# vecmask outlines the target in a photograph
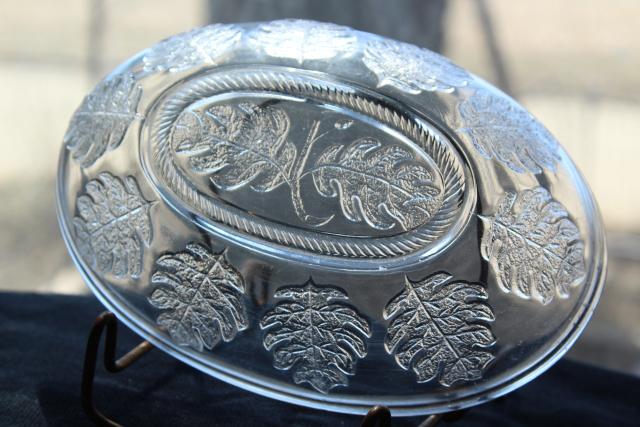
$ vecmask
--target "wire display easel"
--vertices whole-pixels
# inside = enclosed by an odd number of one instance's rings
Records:
[[[118,329],[118,322],[116,316],[112,313],[107,311],[97,316],[91,328],[87,342],[83,365],[81,387],[81,401],[83,409],[90,420],[97,426],[116,427],[122,427],[122,425],[101,413],[97,407],[94,397],[94,385],[100,342],[106,328],[103,362],[106,370],[111,373],[117,373],[126,369],[154,348],[152,344],[145,340],[116,360],[116,353]],[[389,427],[393,424],[390,410],[384,406],[373,406],[363,418],[360,424],[361,427]],[[444,420],[449,421],[457,420],[463,415],[464,411],[458,411],[442,414],[429,415],[418,427],[434,427]]]

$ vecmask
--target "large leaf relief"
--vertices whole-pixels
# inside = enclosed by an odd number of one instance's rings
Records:
[[[72,117],[68,130],[64,137],[64,142],[75,160],[83,167],[90,166],[107,151],[117,148],[121,143],[127,130],[133,121],[140,117],[136,111],[142,92],[132,74],[121,74],[106,79],[99,83],[91,93],[87,95]]]
[[[551,302],[556,295],[561,298],[569,298],[570,289],[581,284],[585,277],[584,245],[580,237],[580,232],[563,206],[552,198],[546,188],[538,187],[526,190],[518,194],[509,192],[500,201],[497,210],[493,216],[481,217],[485,227],[481,245],[482,255],[491,265],[496,275],[500,288],[505,292],[514,294],[525,299],[532,299],[544,304]]]
[[[398,365],[404,369],[413,369],[419,383],[436,380],[444,386],[451,386],[458,382],[474,381],[481,378],[486,367],[494,358],[489,348],[496,342],[488,324],[494,320],[494,315],[490,306],[485,302],[487,294],[484,288],[478,284],[452,280],[452,276],[446,273],[437,273],[422,280],[415,282],[405,279],[405,289],[388,303],[383,312],[384,319],[390,319],[385,340],[385,349],[389,354],[393,354]]]
[[[245,103],[234,106],[229,105],[215,106],[208,108],[205,113],[190,111],[184,112],[177,120],[172,138],[176,154],[188,157],[190,168],[199,173],[209,174],[212,182],[221,189],[231,191],[249,185],[254,190],[260,192],[268,192],[289,181],[297,153],[295,145],[287,140],[290,122],[286,113],[275,107],[262,108],[254,104]]]
[[[342,211],[346,218],[354,222],[365,222],[375,229],[389,229],[397,225],[403,230],[409,230],[427,222],[442,204],[443,184],[440,173],[416,161],[413,153],[398,145],[381,146],[379,141],[369,138],[362,138],[345,147],[340,145],[332,146],[325,150],[315,163],[312,172],[315,186],[319,193],[326,197],[339,197]]]
[[[350,28],[329,23],[323,23],[301,20],[280,20],[261,25],[249,34],[249,43],[264,50],[269,56],[294,59],[301,63],[307,60],[330,59],[355,47],[357,39],[355,34]]]
[[[347,145],[333,145],[323,150],[314,162],[309,160],[309,154],[314,143],[325,134],[318,135],[319,122],[314,122],[310,128],[307,139],[299,151],[288,138],[291,122],[286,112],[274,106],[263,107],[250,102],[236,105],[216,105],[201,111],[188,110],[182,113],[175,123],[171,137],[174,150],[178,157],[185,158],[190,170],[207,176],[216,187],[226,191],[233,191],[248,186],[254,191],[264,193],[285,185],[290,189],[292,206],[300,221],[312,226],[322,226],[333,219],[333,215],[315,216],[306,211],[301,188],[302,181],[307,175],[312,177],[315,188],[322,197],[338,198],[343,215],[350,221],[367,224],[374,229],[387,230],[395,227],[401,230],[410,230],[426,223],[441,206],[443,201],[444,184],[437,166],[417,157],[415,153],[397,144],[384,146],[376,138],[361,138]]]
[[[448,93],[453,92],[456,88],[466,86],[470,78],[468,73],[442,56],[426,49],[422,49],[410,44],[386,40],[376,40],[368,43],[365,49],[363,59],[364,65],[375,74],[378,80],[378,87],[390,86],[411,94],[418,94],[424,91],[431,92],[436,91]]]
[[[370,327],[367,321],[352,308],[343,302],[348,300],[347,293],[334,287],[317,286],[311,281],[304,286],[279,288],[275,293],[274,298],[282,300],[274,309],[266,313],[260,323],[262,329],[266,330],[263,343],[267,350],[273,351],[274,365],[279,370],[293,370],[293,379],[296,384],[307,383],[319,392],[326,393],[335,386],[348,386],[348,376],[354,375],[358,358],[364,358],[367,353],[367,340],[371,335]]]
[[[143,57],[144,71],[149,72],[163,71],[176,72],[184,71],[197,66],[215,64],[223,54],[230,50],[241,38],[242,30],[234,25],[216,24],[196,29],[171,37],[160,42],[151,48]]]
[[[554,137],[525,110],[514,102],[507,99],[503,96],[495,96],[487,92],[477,92],[458,106],[461,120],[458,131],[469,137],[477,151],[484,157],[488,159],[495,159],[507,166],[512,170],[519,173],[541,173],[543,169],[554,171],[559,160],[558,144]]]
[[[129,176],[122,180],[104,171],[95,179],[88,182],[85,187],[85,193],[79,196],[76,203],[78,215],[73,219],[76,243],[83,258],[97,271],[104,274],[110,273],[119,278],[138,278],[141,272],[144,247],[150,244],[152,237],[150,210],[152,204],[143,197],[135,179]]]
[[[433,253],[436,240],[450,240],[452,234],[446,232],[471,214],[473,185],[467,185],[468,168],[449,139],[427,123],[339,85],[284,70],[237,70],[232,74],[206,73],[191,80],[157,105],[148,122],[149,132],[141,152],[161,185],[169,190],[172,199],[211,225],[220,223],[229,226],[232,233],[245,234],[269,242],[325,255],[354,258],[383,258],[409,254],[417,251]],[[362,173],[336,173],[346,163],[375,168],[375,174],[366,179],[368,185],[358,188],[349,182],[364,181]],[[337,194],[346,188],[350,194]],[[283,91],[292,96],[277,95]],[[384,194],[373,194],[377,188]]]
[[[152,283],[157,286],[149,298],[150,303],[162,311],[157,320],[158,325],[165,329],[178,345],[187,346],[199,351],[206,349],[211,350],[222,341],[228,342],[234,339],[239,331],[247,329],[249,325],[246,308],[243,299],[245,291],[245,282],[240,274],[225,258],[224,254],[213,254],[204,246],[197,244],[189,244],[184,252],[161,256],[156,262],[157,270],[152,277]]]

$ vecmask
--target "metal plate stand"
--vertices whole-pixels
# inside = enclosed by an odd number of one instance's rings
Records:
[[[103,332],[106,328],[104,352],[103,360],[105,368],[108,372],[117,373],[127,368],[155,347],[145,340],[116,360],[116,354],[118,323],[116,317],[113,313],[105,311],[96,318],[88,337],[83,366],[81,388],[81,400],[83,409],[91,421],[98,426],[121,427],[123,426],[104,415],[97,409],[93,392],[96,367],[100,342]],[[360,427],[390,427],[392,420],[390,410],[384,406],[373,406],[362,420]],[[435,427],[441,420],[452,421],[457,420],[463,415],[463,411],[458,411],[442,414],[429,415],[418,427]]]

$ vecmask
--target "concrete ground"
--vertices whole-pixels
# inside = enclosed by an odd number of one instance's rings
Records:
[[[593,320],[569,356],[640,375],[640,254],[640,192],[635,188],[640,128],[640,3],[636,0],[540,0],[533,2],[495,0],[486,2],[497,48],[504,66],[501,74],[496,67],[478,14],[477,1],[457,0],[447,2],[444,54],[484,78],[505,87],[543,121],[566,147],[590,183],[599,202],[609,234],[610,266],[607,286]],[[18,2],[0,1],[0,153],[0,282],[0,290],[70,293],[87,292],[78,274],[70,263],[56,226],[53,191],[57,157],[68,120],[83,97],[101,75],[131,55],[161,38],[206,22],[208,14],[203,1],[136,0],[55,0],[25,0]]]

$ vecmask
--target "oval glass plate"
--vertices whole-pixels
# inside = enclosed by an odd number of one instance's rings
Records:
[[[74,114],[64,140],[58,175],[58,213],[63,235],[75,263],[98,298],[133,330],[175,357],[215,377],[260,394],[316,408],[362,414],[372,405],[385,404],[397,415],[427,414],[469,406],[497,397],[533,379],[564,354],[587,323],[601,290],[606,262],[603,230],[595,203],[579,172],[551,134],[514,100],[434,52],[328,23],[289,20],[254,24],[208,26],[166,39],[123,64],[97,85]]]

